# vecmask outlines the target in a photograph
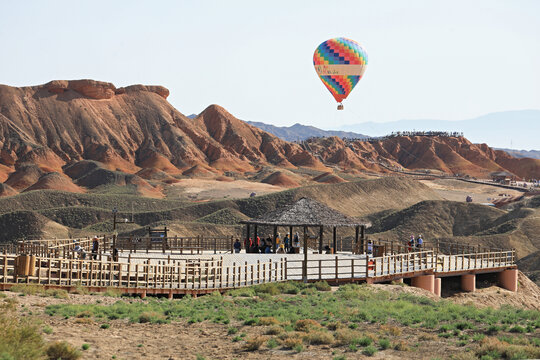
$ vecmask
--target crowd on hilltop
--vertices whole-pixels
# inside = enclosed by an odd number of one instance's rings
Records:
[[[415,136],[438,137],[463,137],[465,133],[461,132],[432,131],[398,131],[396,132],[392,132],[391,134],[379,137],[361,137],[355,138],[343,137],[342,140],[348,143],[357,141],[368,142],[382,141],[402,136]],[[294,141],[298,143],[311,142],[318,139],[322,139],[326,137],[313,136],[301,141]]]
[[[259,236],[255,237],[256,238],[250,237],[245,239],[243,246],[239,239],[237,238],[233,245],[235,253],[240,253],[243,247],[246,253],[274,253],[274,245],[272,240],[272,236],[269,235],[266,239]],[[275,242],[275,253],[299,253],[300,247],[300,242],[298,233],[295,233],[292,240],[287,233],[282,240],[278,232]]]

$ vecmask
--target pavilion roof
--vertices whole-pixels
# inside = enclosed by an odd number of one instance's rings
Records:
[[[240,222],[246,224],[277,226],[363,226],[370,227],[371,223],[353,218],[343,214],[336,210],[309,198],[302,198],[294,203],[267,213],[259,217]]]

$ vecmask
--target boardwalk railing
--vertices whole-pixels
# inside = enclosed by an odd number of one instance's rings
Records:
[[[36,258],[35,268],[25,275],[19,275],[16,263],[17,256],[4,254],[0,259],[0,284],[10,284],[18,282],[48,285],[98,287],[137,288],[160,289],[226,289],[285,280],[285,260],[264,262],[224,265],[222,259],[201,259],[197,261],[180,261],[172,263],[136,263],[102,262],[90,260],[86,260],[51,258]]]

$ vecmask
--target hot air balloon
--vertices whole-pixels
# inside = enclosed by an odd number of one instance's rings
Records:
[[[340,37],[325,41],[319,45],[315,51],[313,58],[314,67],[319,77],[338,103],[338,110],[343,110],[343,106],[342,101],[347,98],[350,93],[362,77],[367,67],[367,52],[356,42],[346,38]]]

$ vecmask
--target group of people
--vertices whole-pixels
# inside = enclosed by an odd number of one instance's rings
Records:
[[[424,241],[421,234],[420,233],[416,239],[414,235],[411,235],[411,236],[407,243],[408,249],[409,251],[413,251],[415,249],[419,249],[423,248],[423,245]]]
[[[270,235],[265,239],[261,239],[258,235],[256,238],[250,237],[245,239],[243,246],[239,239],[237,238],[233,245],[235,253],[240,253],[243,247],[246,253],[273,253],[274,251],[272,237]],[[278,232],[275,242],[275,253],[299,253],[300,243],[298,232],[291,239],[287,233],[282,241],[280,234]]]
[[[78,255],[79,259],[86,259],[87,254],[85,250],[80,244],[77,240],[74,240],[75,245],[73,249],[73,252]],[[96,260],[98,255],[99,249],[99,240],[97,236],[94,236],[92,243],[91,259]]]

